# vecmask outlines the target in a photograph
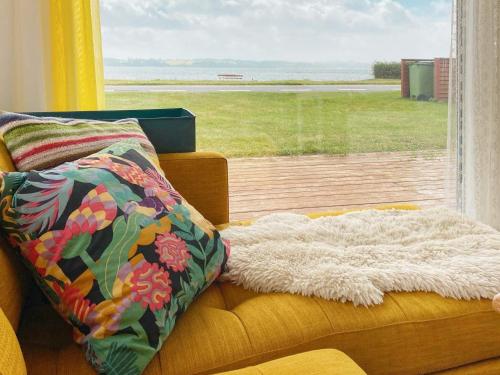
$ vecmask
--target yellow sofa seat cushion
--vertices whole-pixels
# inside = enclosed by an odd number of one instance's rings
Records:
[[[145,375],[174,375],[207,374],[238,369],[306,351],[329,348],[341,350],[369,374],[418,374],[444,370],[500,356],[500,336],[492,334],[500,328],[500,315],[492,311],[490,300],[463,301],[444,298],[432,293],[387,293],[383,304],[368,308],[315,298],[286,294],[260,294],[226,283],[218,283],[211,286],[180,318],[164,346],[145,371]],[[22,347],[30,374],[38,374],[44,368],[48,373],[93,374],[92,370],[86,363],[82,352],[71,340],[70,330],[48,306],[26,311],[20,333]],[[46,337],[52,337],[48,345]]]
[[[470,364],[456,368],[446,370],[433,373],[432,375],[496,375],[500,374],[500,358],[496,358],[487,360]]]
[[[21,375],[26,374],[26,368],[23,356],[15,333],[10,323],[2,309],[0,309],[0,375]]]
[[[253,366],[237,370],[226,372],[216,374],[218,375],[318,375],[366,375],[366,373],[346,355],[339,351],[331,349],[325,349],[321,350],[316,350],[285,357]]]

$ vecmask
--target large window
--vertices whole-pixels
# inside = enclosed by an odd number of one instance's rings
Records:
[[[229,159],[231,220],[244,219],[278,211],[311,212],[409,202],[423,206],[450,203],[453,199],[448,182],[446,150],[447,140],[447,72],[451,30],[451,1],[375,0],[371,1],[277,0],[210,0],[204,1],[102,0],[102,15],[107,103],[108,108],[143,108],[184,107],[197,114],[197,149],[223,152]]]

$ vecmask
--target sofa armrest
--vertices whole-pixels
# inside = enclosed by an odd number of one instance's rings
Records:
[[[190,153],[179,153],[159,154],[160,166],[164,171],[168,179],[177,191],[207,219],[215,225],[223,224],[229,222],[228,174],[227,161],[223,155],[213,152],[192,152]]]

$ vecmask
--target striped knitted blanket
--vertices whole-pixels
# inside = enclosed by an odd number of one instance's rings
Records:
[[[91,120],[39,117],[7,112],[0,112],[0,132],[17,170],[22,171],[46,169],[68,161],[72,161],[99,151],[114,143],[127,139],[137,139],[148,153],[156,160],[156,154],[153,146],[142,130],[137,119],[125,119],[111,122]]]

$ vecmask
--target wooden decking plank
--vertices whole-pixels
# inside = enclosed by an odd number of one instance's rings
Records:
[[[342,183],[331,183],[333,184],[321,185],[313,185],[309,186],[301,185],[289,185],[282,187],[275,187],[275,188],[267,186],[257,187],[253,186],[249,189],[243,187],[238,189],[230,188],[229,192],[238,197],[270,195],[274,194],[319,191],[323,191],[331,189],[335,191],[346,190],[353,190],[361,188],[368,189],[371,191],[379,191],[381,185],[377,183],[350,183],[346,184]],[[388,182],[383,185],[390,187],[397,187],[418,188],[419,185],[412,182]],[[445,184],[440,181],[428,180],[426,184],[426,189],[441,189],[449,187],[451,184]]]
[[[324,175],[339,177],[348,176],[354,176],[359,177],[368,175],[372,176],[392,174],[399,175],[403,174],[410,175],[432,175],[432,176],[445,174],[446,170],[445,168],[438,168],[430,170],[413,168],[403,169],[381,168],[375,168],[365,171],[359,168],[355,169],[342,169],[335,166],[331,167],[338,169],[334,171],[328,169],[322,170],[306,169],[302,169],[292,173],[270,170],[265,173],[242,174],[236,171],[230,171],[229,175],[236,174],[230,177],[235,181],[258,181],[264,178],[274,177],[278,177],[281,179],[293,179],[299,176],[303,178],[312,178]],[[424,168],[434,168],[430,165]]]
[[[326,202],[343,198],[350,199],[356,197],[383,197],[383,195],[396,194],[396,193],[403,194],[407,196],[417,196],[426,195],[435,196],[439,194],[443,196],[447,189],[420,190],[390,189],[380,190],[376,192],[366,191],[368,190],[354,193],[346,191],[344,192],[335,192],[328,196],[322,193],[314,194],[293,194],[287,195],[286,193],[273,195],[266,198],[266,204],[270,204],[274,201],[291,201],[299,199],[302,200],[313,200],[320,197]],[[233,205],[240,204],[254,204],[254,202],[262,202],[262,196],[254,195],[256,196],[247,196],[233,197],[231,201]]]
[[[385,165],[389,162],[394,166],[404,166],[408,164],[432,164],[438,161],[445,163],[447,158],[432,159],[424,158],[416,160],[412,159],[383,160],[369,161],[358,160],[349,162],[342,159],[326,159],[319,161],[312,162],[302,161],[294,157],[295,161],[281,162],[269,162],[261,161],[263,162],[246,163],[232,159],[231,167],[237,166],[236,169],[244,171],[251,170],[252,168],[257,167],[275,168],[281,170],[290,168],[291,169],[299,169],[305,167],[317,168],[328,167],[330,163],[342,167],[349,167],[347,166],[355,167],[361,165],[365,166],[369,165],[374,166],[381,165]]]
[[[322,212],[341,209],[348,209],[352,207],[367,207],[367,208],[390,204],[416,204],[420,206],[429,204],[438,205],[443,202],[443,198],[436,198],[432,199],[426,198],[421,199],[404,200],[392,199],[388,199],[377,201],[378,200],[373,201],[367,200],[361,203],[340,204],[328,205],[313,205],[290,208],[274,209],[263,209],[259,211],[242,211],[237,213],[240,214],[251,212],[267,213],[278,212],[304,212],[308,213],[313,212]]]
[[[394,193],[387,192],[382,194],[370,194],[358,195],[356,194],[333,197],[324,196],[320,197],[313,197],[302,200],[286,199],[273,199],[271,196],[266,199],[262,199],[249,202],[249,206],[254,210],[265,209],[271,210],[292,208],[297,207],[303,207],[304,203],[308,206],[311,205],[317,207],[323,205],[342,205],[371,203],[388,200],[393,201],[405,201],[438,198],[445,198],[444,193],[430,194]],[[241,212],[241,209],[234,209],[234,212]]]
[[[275,161],[280,163],[285,162],[292,162],[295,160],[305,161],[316,160],[335,159],[348,160],[380,159],[387,160],[401,160],[407,158],[431,158],[448,157],[448,152],[441,150],[432,150],[430,151],[418,151],[396,152],[383,152],[361,153],[356,153],[333,155],[303,155],[258,157],[254,157],[232,158],[231,160],[238,162],[243,162],[247,163],[267,161]]]
[[[275,178],[244,182],[245,181],[233,181],[230,175],[229,178],[234,188],[256,186],[305,186],[309,186],[313,187],[317,184],[325,184],[326,182],[331,183],[323,186],[330,186],[330,184],[335,182],[344,183],[362,184],[364,180],[373,183],[396,182],[409,182],[424,183],[430,179],[433,179],[437,181],[441,180],[444,182],[453,180],[449,179],[446,179],[439,174],[431,175],[421,176],[421,178],[409,177],[402,177],[394,176],[390,177],[386,176],[348,176],[344,177],[328,176],[323,176],[316,180],[295,178],[291,180]]]

